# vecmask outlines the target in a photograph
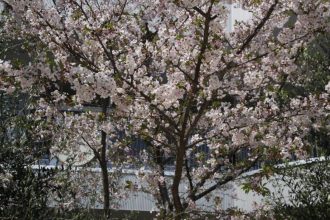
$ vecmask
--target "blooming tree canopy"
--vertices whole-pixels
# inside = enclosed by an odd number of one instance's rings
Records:
[[[133,0],[61,0],[45,1],[13,0],[9,2],[13,10],[4,27],[8,34],[18,39],[28,39],[30,50],[34,55],[29,65],[13,65],[1,60],[2,87],[10,92],[15,86],[27,92],[36,87],[41,100],[38,113],[53,119],[58,117],[60,107],[74,108],[93,102],[102,107],[102,111],[88,116],[83,114],[79,123],[74,124],[87,134],[86,139],[93,139],[96,130],[102,133],[99,144],[90,146],[97,155],[102,153],[103,146],[110,145],[109,135],[115,137],[118,131],[124,131],[126,136],[138,137],[147,143],[146,155],[152,168],[150,186],[164,213],[170,213],[180,220],[185,211],[193,209],[196,201],[208,195],[214,190],[238,177],[261,161],[275,162],[293,156],[306,158],[309,146],[305,138],[311,128],[317,128],[329,121],[329,103],[330,81],[321,93],[304,93],[291,96],[286,93],[286,86],[298,87],[299,69],[296,61],[306,46],[317,34],[329,32],[330,4],[328,0],[283,0],[260,1],[252,0],[236,1],[252,13],[252,19],[246,22],[237,22],[233,32],[226,31],[226,22],[229,14],[225,1],[213,0]],[[174,159],[174,176],[165,178],[165,168]],[[129,146],[118,139],[113,150],[125,152]],[[184,194],[178,189],[181,184],[187,185],[188,189]],[[73,121],[62,114],[63,121],[69,123]],[[206,146],[207,150],[203,152],[200,146]],[[86,132],[90,128],[95,132]],[[244,157],[237,157],[244,152]]]

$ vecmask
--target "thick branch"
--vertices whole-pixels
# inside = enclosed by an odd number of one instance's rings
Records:
[[[190,191],[192,191],[194,187],[192,179],[190,172],[190,168],[188,163],[188,159],[186,157],[185,162],[185,167],[186,171],[189,184]]]
[[[236,53],[239,54],[243,52],[243,51],[250,43],[254,38],[264,26],[265,24],[270,18],[276,7],[279,2],[279,0],[275,0],[273,4],[271,6],[267,12],[265,16],[250,35],[245,39],[242,45]]]
[[[255,165],[259,158],[258,156],[250,165],[240,171],[236,174],[232,174],[228,175],[222,180],[216,183],[204,191],[197,195],[192,197],[191,199],[194,201],[196,201],[205,196],[216,189],[220,186],[225,184],[235,179],[243,173],[248,171],[249,170]]]

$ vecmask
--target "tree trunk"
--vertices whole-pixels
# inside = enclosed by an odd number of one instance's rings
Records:
[[[110,197],[109,184],[109,180],[107,162],[107,154],[106,156],[107,150],[107,142],[106,137],[107,139],[107,135],[103,130],[101,133],[101,141],[102,147],[101,152],[100,165],[102,173],[103,192],[103,196],[104,204],[103,203],[104,214],[108,220],[110,217]],[[103,100],[102,112],[105,120],[107,117],[107,109],[109,105],[110,100],[108,98]]]
[[[173,212],[173,206],[171,201],[169,195],[165,178],[165,164],[164,151],[161,150],[157,148],[156,151],[156,155],[155,162],[157,162],[159,175],[163,177],[164,178],[164,182],[162,182],[158,181],[158,186],[160,194],[161,202],[163,206],[164,207],[160,210],[161,216],[165,217],[167,215],[168,211],[171,212]]]
[[[100,165],[101,165],[102,176],[103,190],[103,197],[104,203],[103,207],[106,218],[110,218],[110,195],[109,186],[108,171],[106,157],[106,150],[102,145],[101,159],[102,161]]]
[[[184,163],[184,157],[185,153],[184,149],[184,145],[180,145],[178,150],[177,152],[175,170],[175,174],[172,187],[172,191],[173,201],[175,209],[175,219],[178,220],[182,219],[184,209],[183,208],[180,197],[179,192],[179,187],[182,176],[183,167]]]

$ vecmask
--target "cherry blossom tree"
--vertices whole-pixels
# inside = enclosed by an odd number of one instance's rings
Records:
[[[111,163],[115,165],[117,152],[112,153],[106,152],[106,147],[99,127],[102,126],[102,109],[98,109],[94,113],[85,108],[83,109],[78,106],[70,109],[70,104],[63,105],[63,96],[52,87],[63,86],[66,92],[71,93],[61,81],[55,86],[55,83],[50,83],[48,90],[38,91],[40,87],[33,85],[23,90],[17,88],[18,84],[11,79],[14,79],[5,75],[9,67],[13,70],[17,70],[21,68],[28,68],[29,64],[38,62],[41,43],[32,38],[21,39],[2,33],[1,48],[1,53],[0,58],[7,61],[0,60],[1,64],[1,77],[0,92],[4,89],[9,93],[9,97],[13,97],[11,94],[17,89],[18,93],[22,94],[27,93],[34,101],[29,103],[24,114],[32,120],[37,122],[41,120],[45,122],[34,128],[36,135],[35,139],[41,140],[45,139],[53,145],[50,150],[52,159],[55,157],[60,159],[59,165],[63,168],[63,162],[67,170],[61,170],[60,175],[51,181],[66,189],[66,192],[56,192],[52,194],[50,203],[60,207],[58,211],[66,210],[96,207],[100,202],[104,204],[104,208],[106,216],[110,216],[110,208],[117,206],[112,197],[122,197],[124,193],[118,194],[118,189],[121,187],[117,185],[118,175],[121,172],[108,172],[109,157],[111,157]],[[96,159],[88,164],[101,168],[101,175],[99,175],[89,169],[84,170],[80,169],[78,174],[70,169],[76,166],[81,166],[92,160],[94,156]],[[5,17],[12,14],[12,6],[5,3],[2,20]],[[53,68],[53,62],[48,51],[43,50],[43,57],[46,53],[48,65]],[[103,199],[99,199],[100,194],[98,188],[103,185]],[[108,132],[113,131],[114,127],[107,126],[104,130]],[[102,184],[97,183],[101,176]],[[110,136],[112,141],[115,141],[115,137]],[[84,177],[84,184],[80,183]],[[34,47],[39,47],[36,51]],[[119,165],[116,170],[120,170]],[[45,153],[50,151],[42,151]]]
[[[127,138],[132,137],[142,139],[147,145],[145,154],[152,171],[141,173],[148,181],[151,190],[158,202],[162,215],[181,220],[190,210],[196,210],[196,201],[211,195],[213,191],[238,177],[260,162],[275,163],[294,157],[302,158],[308,156],[309,145],[306,137],[312,128],[316,129],[329,119],[329,82],[320,94],[312,91],[290,97],[285,91],[288,85],[298,87],[301,74],[297,74],[297,61],[307,44],[319,34],[329,32],[329,0],[284,1],[280,0],[264,1],[247,0],[231,2],[240,4],[252,13],[252,19],[246,22],[237,22],[233,32],[228,32],[226,27],[229,11],[225,6],[228,1],[210,0],[156,0],[116,0],[110,1],[64,0],[42,1],[14,0],[9,3],[13,11],[4,28],[8,34],[19,39],[27,39],[35,54],[34,58],[28,66],[12,68],[8,62],[2,62],[3,81],[2,86],[9,91],[13,89],[13,81],[23,91],[34,87],[41,96],[39,114],[45,114],[50,120],[57,117],[59,107],[74,108],[90,103],[97,103],[102,109],[99,113],[80,119],[78,132],[90,126],[89,120],[98,126],[84,138],[87,143],[97,129],[101,134],[99,147],[89,145],[103,165],[108,153],[119,152],[123,155],[130,150]],[[107,151],[111,137],[115,138],[119,131],[125,133],[125,138],[118,138],[112,150]],[[174,166],[174,176],[165,177],[165,169],[171,162]],[[128,154],[121,161],[132,160]],[[186,191],[180,190],[182,185],[188,186]],[[63,120],[68,122],[67,115],[62,115]]]

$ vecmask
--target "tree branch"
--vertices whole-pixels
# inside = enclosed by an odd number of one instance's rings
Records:
[[[264,26],[265,24],[270,18],[276,7],[279,2],[279,0],[275,0],[273,4],[271,6],[267,12],[265,16],[250,35],[245,39],[242,45],[236,53],[237,54],[239,54],[243,52],[243,51],[250,43],[259,32]]]
[[[236,174],[232,174],[228,175],[222,180],[216,183],[204,191],[197,195],[192,197],[193,201],[196,201],[208,194],[219,187],[220,186],[225,184],[233,180],[245,172],[246,172],[254,166],[259,159],[259,157],[257,157],[250,165],[240,171]]]

